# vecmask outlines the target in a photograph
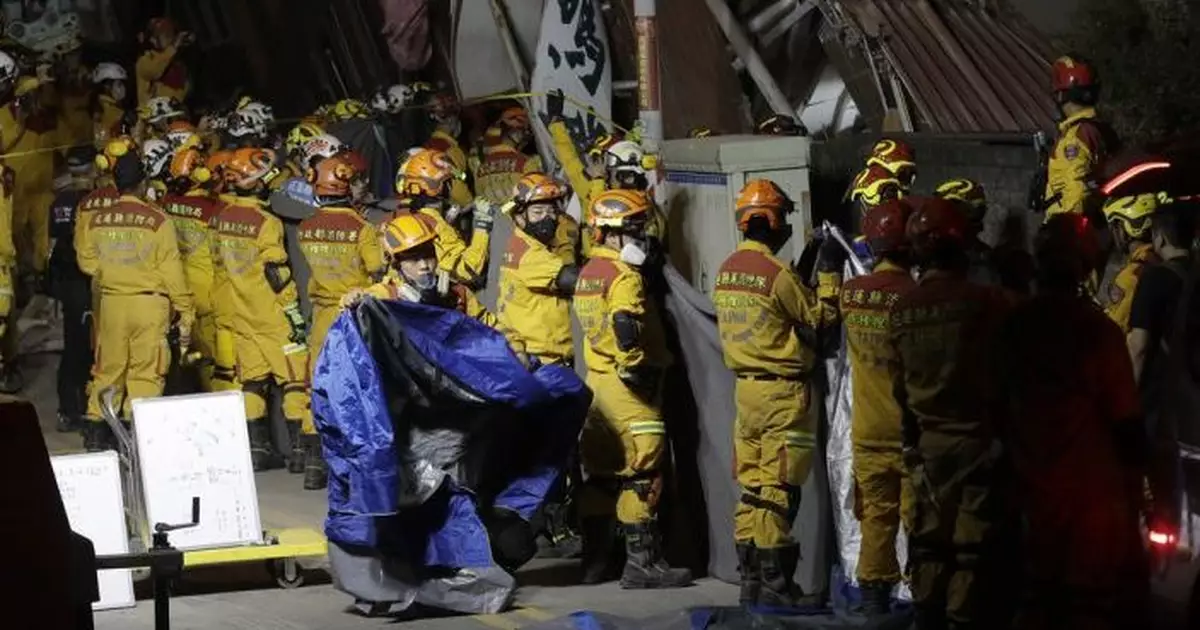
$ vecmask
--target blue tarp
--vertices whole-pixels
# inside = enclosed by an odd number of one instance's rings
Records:
[[[329,509],[324,531],[332,544],[407,558],[412,566],[461,568],[494,566],[487,527],[498,509],[528,521],[537,511],[558,475],[563,471],[592,396],[575,372],[551,365],[531,372],[520,363],[500,333],[454,310],[401,302],[369,300],[339,316],[326,339],[314,373],[312,407],[330,472]],[[426,458],[426,452],[451,458]],[[420,489],[432,479],[427,493]]]

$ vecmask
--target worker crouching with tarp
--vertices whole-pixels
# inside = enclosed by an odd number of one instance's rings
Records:
[[[467,613],[495,613],[506,607],[516,586],[511,573],[534,555],[536,548],[531,520],[536,519],[548,490],[563,470],[590,403],[591,393],[570,369],[546,365],[531,373],[512,351],[502,334],[456,311],[407,303],[367,299],[340,316],[328,334],[314,374],[313,410],[329,469],[329,512],[325,526],[331,564],[339,588],[355,596],[366,613],[395,613],[416,603]]]

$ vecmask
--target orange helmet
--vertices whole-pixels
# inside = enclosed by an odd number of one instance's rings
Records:
[[[1055,92],[1063,92],[1078,88],[1092,88],[1097,86],[1097,80],[1091,65],[1073,56],[1063,56],[1055,60],[1052,67],[1052,87]]]
[[[929,197],[921,200],[911,215],[906,226],[906,234],[914,249],[921,256],[927,255],[935,250],[947,247],[963,248],[966,244],[968,229],[968,221],[966,215],[957,208],[953,202],[937,197]]]
[[[234,151],[222,170],[224,182],[236,190],[245,191],[251,191],[270,182],[275,170],[276,157],[275,152],[269,149],[257,148],[241,148]]]
[[[383,246],[388,255],[397,256],[413,249],[432,242],[436,239],[436,231],[417,215],[404,212],[398,214],[384,225],[382,237]]]
[[[744,232],[748,228],[752,218],[759,217],[766,219],[772,229],[779,229],[783,225],[786,215],[792,211],[793,203],[777,184],[769,180],[763,179],[756,179],[748,182],[739,193],[735,205],[735,216],[739,229]]]
[[[369,165],[364,156],[356,150],[351,149],[344,152],[342,155],[350,165],[355,170],[356,176],[362,176],[367,174],[369,169]]]
[[[169,172],[171,178],[177,180],[188,179],[197,184],[203,184],[212,180],[213,171],[206,163],[204,156],[197,148],[189,147],[175,152],[170,161]]]
[[[520,107],[510,107],[503,111],[499,119],[499,124],[506,128],[513,129],[528,129],[530,124],[528,116],[525,110]]]
[[[644,224],[652,207],[652,201],[644,191],[624,189],[615,189],[606,191],[598,195],[592,200],[589,217],[590,226],[597,230],[604,228],[627,229],[638,224]]]
[[[560,183],[554,179],[542,173],[532,173],[524,175],[514,187],[513,200],[517,207],[523,207],[538,203],[544,203],[564,199],[567,194],[567,189]]]
[[[397,176],[396,189],[399,194],[410,197],[424,197],[441,198],[447,195],[449,183],[457,176],[457,170],[446,153],[430,149],[420,149],[403,163]]]
[[[862,220],[862,232],[875,255],[882,256],[897,252],[908,246],[907,225],[913,209],[907,200],[891,199],[869,209]]]
[[[337,198],[344,198],[350,196],[350,184],[359,173],[349,156],[344,153],[321,160],[313,167],[308,170],[307,179],[313,186],[313,191],[316,197]]]

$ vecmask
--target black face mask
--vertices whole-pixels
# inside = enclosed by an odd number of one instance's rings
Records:
[[[556,233],[557,229],[557,218],[552,216],[537,221],[531,222],[527,221],[524,230],[531,236],[543,244],[547,244],[552,240]]]

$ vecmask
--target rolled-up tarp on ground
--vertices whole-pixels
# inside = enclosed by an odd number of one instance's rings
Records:
[[[700,607],[670,612],[643,619],[633,619],[610,614],[581,611],[556,619],[525,627],[525,630],[812,630],[833,630],[854,628],[862,630],[906,630],[912,625],[911,614],[904,612],[869,620],[861,617],[834,613],[804,616],[771,616],[732,607]]]
[[[313,385],[313,410],[329,469],[329,511],[325,526],[335,584],[373,612],[396,612],[416,603],[467,613],[495,613],[508,605],[515,585],[511,573],[537,551],[531,521],[535,519],[551,486],[564,469],[591,400],[591,392],[571,370],[549,365],[531,372],[520,363],[501,334],[455,311],[408,303],[368,299],[340,316],[330,331],[318,360]]]

